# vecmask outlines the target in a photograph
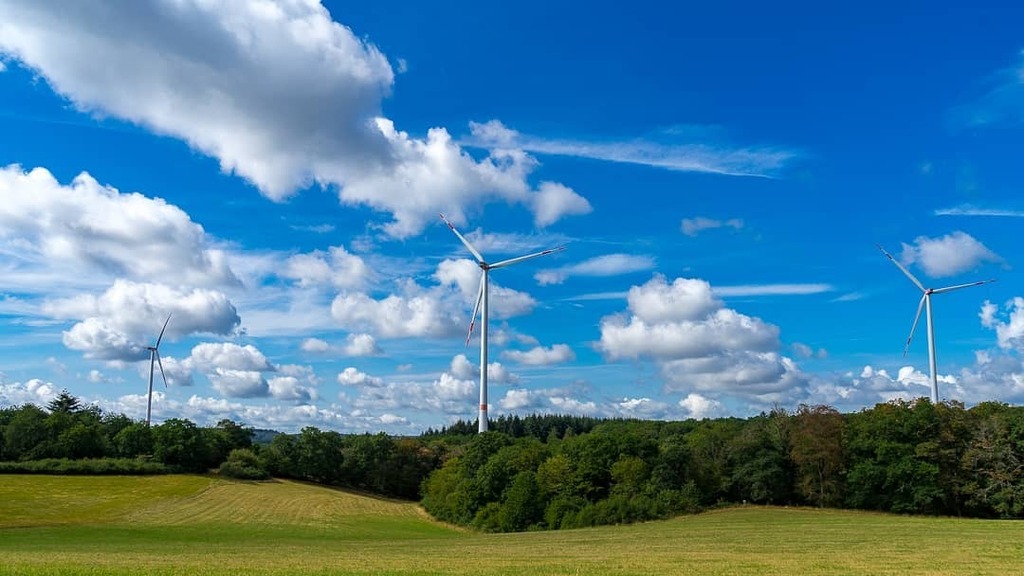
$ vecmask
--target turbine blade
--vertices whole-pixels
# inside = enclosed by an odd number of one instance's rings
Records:
[[[903,354],[904,358],[907,355],[910,345],[918,324],[926,301],[927,295],[926,295],[921,298],[912,326],[910,333],[906,342]]]
[[[162,378],[165,385],[165,389],[169,387],[167,381],[159,353],[158,351],[154,351],[157,363],[159,367]]]
[[[484,287],[484,278],[482,274],[480,283],[480,287],[472,315],[466,340],[466,346],[468,347],[475,325],[476,318],[480,310],[483,297]]]
[[[170,319],[172,317],[170,313],[164,323],[154,347],[158,348]]]
[[[993,282],[996,280],[994,279],[990,279],[986,280],[978,281],[975,282],[964,284],[941,288],[933,290],[933,294],[939,294],[954,291],[959,289],[981,285]]]
[[[499,262],[490,266],[491,269],[499,268],[518,263],[527,260],[546,255],[563,251],[567,248],[564,245],[556,248],[545,250],[540,252],[514,258],[513,258]]]
[[[440,214],[441,219],[445,222],[450,229],[460,240],[474,256],[479,263],[486,262],[482,256],[468,241],[454,226],[445,216],[444,214]]]
[[[922,291],[926,291],[926,289],[920,281],[915,277],[888,252],[880,245],[877,245],[878,247],[889,260],[894,264]]]

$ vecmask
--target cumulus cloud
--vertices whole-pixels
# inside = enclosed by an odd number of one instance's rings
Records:
[[[354,367],[347,367],[337,375],[337,380],[339,384],[346,386],[377,386],[383,383],[382,379],[371,376],[361,371]]]
[[[380,349],[374,337],[369,334],[362,333],[358,334],[349,334],[346,338],[342,351],[347,356],[359,357],[366,356],[371,356],[381,353]]]
[[[561,284],[568,278],[573,276],[604,277],[614,276],[653,269],[655,265],[654,259],[650,256],[634,255],[617,253],[594,257],[577,263],[557,268],[543,270],[535,274],[535,279],[542,285]]]
[[[31,379],[25,382],[0,383],[0,406],[18,406],[31,403],[41,407],[58,395],[59,390],[54,384],[38,379]]]
[[[321,353],[326,352],[330,349],[330,345],[324,340],[316,338],[307,338],[300,343],[300,348],[302,351],[314,353]]]
[[[362,287],[370,274],[369,269],[363,259],[346,251],[344,247],[331,247],[327,252],[319,251],[291,256],[285,263],[284,276],[298,281],[301,286],[314,286],[323,285],[343,289],[350,289]]]
[[[347,335],[344,344],[336,347],[321,339],[315,338],[306,338],[300,345],[300,349],[305,352],[316,354],[322,354],[336,352],[342,355],[352,357],[360,357],[378,355],[381,351],[375,339],[371,334],[360,333]]]
[[[670,407],[667,403],[644,397],[642,398],[625,398],[612,404],[614,414],[624,417],[631,418],[654,419],[664,418]]]
[[[464,301],[468,301],[471,305],[476,302],[479,295],[481,276],[481,271],[477,264],[467,259],[460,259],[456,260],[446,259],[439,264],[434,276],[437,281],[443,286],[452,286],[457,287]],[[523,315],[531,312],[536,305],[536,301],[528,294],[501,286],[494,281],[495,273],[491,273],[489,284],[489,318],[500,319]]]
[[[316,399],[317,395],[315,389],[305,385],[296,376],[281,376],[270,378],[267,382],[268,388],[270,395],[277,399],[299,403],[304,403]]]
[[[82,281],[83,276],[113,276],[160,283],[188,284],[208,287],[237,284],[238,280],[228,264],[227,256],[185,212],[161,199],[149,198],[137,193],[124,193],[101,184],[84,172],[65,187],[44,167],[25,172],[18,166],[0,167],[0,230],[0,252],[10,255],[14,268],[6,270],[0,285],[16,286],[23,275],[37,284],[40,280],[57,285]]]
[[[512,350],[503,352],[502,357],[508,360],[522,364],[538,366],[556,364],[571,361],[575,359],[575,354],[569,346],[565,344],[556,344],[546,348],[538,346],[527,351],[522,351]]]
[[[690,393],[684,398],[680,400],[678,404],[686,413],[687,417],[695,419],[715,418],[724,415],[724,408],[720,402],[706,397],[696,393]]]
[[[261,351],[252,345],[241,346],[234,343],[224,342],[222,343],[202,343],[195,346],[191,353],[191,359],[195,367],[200,370],[223,369],[241,371],[273,371],[274,367]]]
[[[900,261],[905,265],[918,264],[928,276],[935,278],[952,276],[972,270],[986,262],[1000,262],[1004,260],[971,236],[961,231],[957,231],[938,238],[929,238],[921,235],[910,245],[904,243]]]
[[[377,334],[388,338],[411,337],[434,337],[451,336],[458,332],[461,318],[444,306],[438,296],[431,294],[420,294],[408,296],[393,295],[377,300],[364,293],[342,293],[335,298],[331,306],[331,314],[341,327],[350,330],[371,330]]]
[[[997,343],[1000,348],[1007,350],[1014,350],[1024,354],[1024,297],[1015,297],[1004,305],[1002,309],[986,299],[979,314],[983,326],[995,330],[997,337]]]
[[[452,377],[459,380],[474,381],[480,377],[479,366],[473,363],[463,354],[454,356],[450,364],[449,372]],[[488,383],[501,384],[513,383],[518,381],[518,376],[510,372],[499,362],[488,363]]]
[[[536,190],[526,180],[538,163],[522,149],[493,147],[483,159],[475,159],[453,141],[445,128],[432,128],[424,138],[412,137],[381,116],[381,102],[391,91],[395,71],[379,49],[336,21],[318,1],[268,3],[254,0],[233,2],[137,2],[113,5],[101,0],[83,0],[70,6],[55,0],[13,0],[0,6],[0,52],[32,69],[82,111],[123,119],[157,133],[176,137],[219,161],[223,171],[240,175],[273,200],[281,200],[312,184],[337,186],[341,202],[366,206],[392,215],[383,228],[395,238],[417,234],[438,210],[497,200],[522,204],[533,210],[537,225],[547,225],[564,216],[590,211],[587,201],[563,185],[543,182]]]
[[[144,347],[154,342],[169,314],[165,338],[172,339],[186,335],[207,333],[225,335],[233,333],[241,322],[237,311],[226,295],[220,291],[202,288],[184,289],[158,284],[142,284],[118,279],[108,290],[99,296],[84,295],[52,301],[43,306],[44,311],[56,318],[85,318],[63,334],[66,347],[84,352],[85,357],[112,360],[137,360],[147,355]]]
[[[245,398],[264,397],[270,395],[270,387],[262,372],[251,370],[218,368],[206,375],[214,389],[223,396],[234,398]]]
[[[696,218],[683,219],[681,223],[681,229],[684,234],[688,236],[695,237],[703,231],[716,229],[726,227],[736,230],[742,229],[744,225],[744,221],[740,219],[717,220],[704,217],[694,217]]]
[[[660,275],[643,285],[631,287],[627,298],[628,312],[604,317],[601,322],[601,337],[598,347],[609,359],[651,359],[657,363],[668,390],[738,394],[756,398],[763,402],[782,400],[784,394],[792,395],[805,384],[806,378],[792,361],[779,353],[779,329],[775,326],[725,307],[722,302],[714,298],[711,286],[703,280],[678,278],[670,284]]]
[[[565,185],[552,182],[543,182],[532,198],[533,209],[535,216],[535,224],[540,227],[548,226],[568,215],[581,215],[592,212],[592,207],[586,199]]]

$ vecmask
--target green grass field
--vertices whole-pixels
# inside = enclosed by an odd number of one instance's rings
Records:
[[[664,574],[727,575],[907,574],[992,575],[1024,574],[1024,522],[904,517],[864,513],[800,509],[743,507],[639,525],[556,532],[486,535],[451,528],[428,519],[414,503],[393,502],[295,482],[245,483],[197,476],[118,477],[0,476],[0,574],[39,574],[346,574],[577,575]]]

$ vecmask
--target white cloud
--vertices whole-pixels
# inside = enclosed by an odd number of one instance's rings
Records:
[[[299,379],[293,376],[283,376],[279,377],[270,378],[267,382],[270,394],[276,399],[304,403],[316,399],[317,395],[315,389],[302,384]]]
[[[176,358],[168,356],[161,356],[161,362],[168,386],[179,387],[185,387],[192,386],[194,382],[195,363],[191,357],[180,360]],[[146,378],[148,378],[148,363],[139,363],[139,372]],[[155,374],[155,382],[159,382],[160,376]]]
[[[452,358],[449,369],[450,375],[455,379],[469,381],[474,381],[480,377],[479,366],[473,363],[463,354],[459,354]],[[518,376],[508,371],[503,365],[498,362],[488,363],[488,383],[501,384],[513,383],[518,381]]]
[[[54,384],[38,379],[31,379],[25,382],[0,383],[0,406],[18,406],[30,403],[39,406],[44,406],[58,394],[59,390]]]
[[[428,294],[420,294],[409,296],[390,295],[381,300],[376,300],[363,293],[349,293],[338,295],[331,304],[331,315],[342,328],[350,330],[371,330],[382,336],[389,338],[412,337],[436,337],[449,336],[457,333],[461,318],[457,315],[449,312],[436,295]]]
[[[195,346],[191,353],[191,360],[196,368],[203,371],[218,369],[241,371],[254,371],[258,372],[273,371],[274,367],[266,357],[253,345],[242,346],[228,342],[222,343],[202,343]]]
[[[963,205],[944,209],[935,209],[934,214],[938,216],[963,216],[986,217],[1001,217],[1024,218],[1024,210],[1003,209],[993,208],[982,208],[970,205]]]
[[[512,411],[519,410],[536,406],[537,397],[531,395],[530,391],[525,389],[515,389],[513,390],[507,390],[504,396],[499,400],[498,405],[504,410]]]
[[[141,284],[119,279],[101,296],[85,295],[57,300],[44,304],[43,310],[55,318],[85,318],[63,334],[66,347],[84,352],[86,357],[113,360],[138,360],[146,355],[144,347],[154,343],[169,313],[171,317],[164,337],[171,339],[191,334],[209,333],[226,335],[234,332],[240,321],[238,314],[226,295],[216,290],[197,288],[189,290],[157,284]]]
[[[461,208],[494,200],[522,204],[533,209],[538,226],[549,224],[565,215],[585,213],[590,205],[562,184],[543,183],[537,191],[526,180],[538,163],[521,149],[494,148],[478,161],[453,142],[445,128],[431,128],[425,138],[410,137],[380,115],[382,99],[390,93],[395,71],[379,49],[332,19],[326,8],[314,0],[272,3],[262,1],[141,3],[128,10],[113,8],[101,0],[83,0],[70,6],[55,0],[12,0],[0,6],[0,51],[35,71],[80,110],[115,117],[188,142],[191,147],[219,160],[222,171],[238,174],[271,198],[279,201],[312,184],[336,186],[342,203],[367,206],[392,215],[384,230],[395,238],[416,235],[439,210],[450,209],[458,222],[462,220]]]
[[[995,330],[997,337],[997,343],[1000,348],[1008,350],[1012,349],[1024,354],[1024,297],[1015,297],[1014,299],[1006,303],[1002,310],[986,299],[979,315],[983,326]]]
[[[961,231],[957,231],[942,237],[932,238],[921,236],[916,238],[913,245],[903,244],[901,260],[904,265],[919,264],[928,276],[935,278],[952,276],[972,270],[986,262],[1003,262],[1002,258],[994,253],[973,237]]]
[[[371,119],[378,114],[381,97],[389,91],[394,75],[385,57],[375,47],[360,40],[349,29],[332,21],[320,2],[217,2],[135,3],[131,10],[118,9],[101,0],[85,0],[69,5],[56,1],[6,1],[0,13],[0,49],[43,75],[55,90],[84,110],[108,114],[184,140],[197,149],[219,159],[223,170],[239,173],[272,198],[281,199],[315,179],[327,181],[335,158],[346,157],[355,163],[382,149],[383,143],[368,126]]]
[[[360,371],[354,367],[347,367],[337,375],[337,380],[339,384],[346,386],[380,386],[383,382],[380,378],[374,377]]]
[[[463,380],[471,380],[479,376],[479,368],[467,359],[465,354],[457,354],[451,361],[449,370],[454,377]]]
[[[439,264],[433,277],[443,286],[454,286],[458,288],[464,302],[472,307],[479,295],[481,276],[481,270],[472,260],[464,259],[453,260],[446,259]],[[536,305],[536,301],[527,293],[507,288],[495,283],[494,278],[496,273],[492,273],[489,282],[489,318],[496,319],[510,318],[530,313]]]
[[[623,141],[590,142],[578,140],[553,140],[524,135],[508,128],[495,119],[485,123],[471,123],[472,144],[489,147],[513,147],[540,154],[568,156],[622,163],[636,164],[678,171],[743,176],[772,176],[800,156],[796,151],[770,147],[740,147],[710,141],[706,132],[702,138],[668,143],[639,139]]]
[[[701,419],[718,417],[724,414],[724,408],[720,402],[695,393],[691,393],[679,401],[678,405],[685,410],[687,417],[695,419]]]
[[[371,334],[361,333],[357,334],[348,334],[343,345],[336,347],[319,338],[305,338],[299,346],[302,351],[315,354],[322,354],[336,352],[348,357],[360,357],[378,355],[381,351],[375,339]]]
[[[556,222],[567,215],[583,215],[592,212],[592,207],[586,199],[568,187],[558,183],[550,182],[542,182],[539,188],[532,198],[533,209],[535,216],[535,224],[540,227],[546,227]]]
[[[527,351],[522,351],[512,350],[503,352],[502,357],[508,360],[522,364],[539,366],[556,364],[571,361],[575,359],[575,355],[571,348],[565,344],[556,344],[546,348],[538,346]]]
[[[231,398],[245,398],[264,397],[270,395],[270,387],[262,372],[252,370],[218,368],[207,375],[214,389],[223,396]]]
[[[833,291],[834,287],[828,284],[767,284],[751,285],[717,286],[712,289],[715,295],[723,297],[775,296],[788,295],[810,295]]]
[[[801,358],[810,358],[814,355],[814,351],[811,347],[807,345],[802,343],[797,342],[790,345],[796,355]]]
[[[0,286],[16,286],[21,282],[30,282],[34,287],[46,282],[51,288],[70,284],[77,286],[88,278],[119,277],[145,281],[209,286],[238,284],[238,280],[228,264],[226,254],[213,246],[203,229],[178,207],[137,193],[126,194],[100,184],[88,174],[82,173],[67,186],[62,185],[43,167],[26,172],[16,165],[0,168],[0,227],[0,253],[11,256]]]
[[[620,401],[613,403],[612,407],[616,415],[629,418],[658,419],[664,418],[669,410],[669,406],[667,403],[644,397],[642,398],[624,398]]]
[[[353,289],[362,287],[370,274],[369,269],[363,259],[346,251],[344,247],[331,247],[327,252],[319,251],[291,256],[285,263],[284,276],[298,281],[301,286],[311,286],[324,285],[344,289]]]
[[[371,356],[381,353],[380,349],[374,337],[369,334],[362,333],[358,334],[350,334],[346,337],[346,341],[342,352],[347,356],[359,357],[366,356]]]
[[[653,269],[656,263],[652,257],[617,253],[594,257],[577,263],[557,268],[543,270],[535,274],[535,278],[541,285],[562,284],[569,276],[606,277]]]
[[[742,229],[744,225],[744,221],[740,219],[717,220],[704,217],[694,217],[696,218],[683,219],[681,223],[681,229],[684,234],[688,236],[695,237],[702,231],[716,229],[726,227],[736,230]]]
[[[964,127],[977,127],[1007,125],[1016,125],[1024,121],[1024,52],[1022,52],[1018,63],[995,72],[987,82],[986,92],[976,100],[968,104],[954,108],[951,115],[954,123]]]
[[[657,276],[646,284],[632,287],[629,292],[627,313],[606,316],[601,322],[601,339],[597,346],[609,359],[652,359],[657,363],[668,390],[723,393],[752,397],[762,403],[784,400],[798,393],[806,383],[806,378],[791,360],[779,354],[779,328],[756,318],[750,317],[728,308],[713,297],[712,287],[703,280],[678,278],[669,285],[663,277]]]
[[[330,349],[330,345],[326,341],[316,338],[306,338],[300,345],[300,349],[305,352],[318,353],[326,352]]]

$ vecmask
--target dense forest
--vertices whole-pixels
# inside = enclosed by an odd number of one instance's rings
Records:
[[[227,419],[208,429],[178,418],[150,427],[119,414],[108,414],[93,406],[84,406],[66,391],[43,408],[32,405],[0,408],[0,472],[140,474],[216,470],[225,475],[250,479],[284,477],[352,488],[387,496],[420,500],[425,509],[439,519],[488,531],[568,528],[656,519],[732,503],[803,505],[921,514],[1001,518],[1024,518],[1024,408],[986,402],[968,409],[956,402],[894,401],[845,415],[827,406],[800,406],[794,413],[779,409],[753,417],[676,421],[607,420],[565,415],[508,416],[491,421],[491,431],[478,436],[475,422],[461,422],[411,438],[377,434],[347,435],[306,426],[299,434],[278,434],[265,444],[252,443],[252,430]]]

